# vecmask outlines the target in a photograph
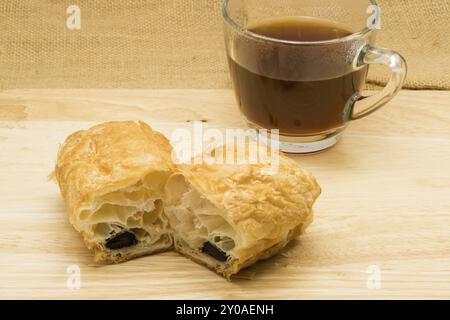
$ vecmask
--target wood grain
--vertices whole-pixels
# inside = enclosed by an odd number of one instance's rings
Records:
[[[69,224],[57,186],[46,178],[53,166],[58,147],[68,134],[99,122],[116,119],[142,119],[168,135],[175,127],[188,126],[195,120],[204,120],[206,125],[221,128],[242,126],[232,92],[227,90],[13,90],[0,93],[0,298],[48,298],[79,299],[83,298],[196,299],[222,298],[227,299],[252,298],[258,299],[403,298],[450,298],[450,92],[424,92],[404,91],[388,106],[369,118],[353,123],[338,146],[324,153],[303,157],[295,157],[301,164],[315,174],[324,190],[315,208],[315,221],[305,236],[289,246],[282,254],[268,261],[260,263],[244,272],[242,278],[230,283],[175,253],[166,253],[113,266],[97,266],[78,235]],[[69,290],[66,285],[69,265],[78,265],[81,271],[81,289]],[[381,290],[368,289],[366,271],[373,264],[381,269]]]

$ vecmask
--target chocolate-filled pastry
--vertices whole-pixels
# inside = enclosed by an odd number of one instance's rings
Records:
[[[165,211],[173,229],[176,250],[195,261],[205,265],[228,278],[259,260],[266,259],[280,251],[288,242],[302,234],[312,220],[312,207],[321,190],[314,177],[304,170],[294,161],[280,154],[278,169],[271,174],[272,166],[270,159],[257,164],[239,164],[234,165],[218,164],[182,164],[178,166],[178,171],[169,178],[166,187]]]
[[[171,248],[173,243],[169,221],[165,215],[162,201],[165,184],[173,169],[171,159],[171,147],[167,139],[161,134],[154,131],[145,123],[129,121],[104,123],[85,131],[79,131],[69,136],[59,151],[55,171],[55,175],[69,212],[70,222],[83,236],[87,247],[94,250],[96,260],[103,262],[120,262]]]

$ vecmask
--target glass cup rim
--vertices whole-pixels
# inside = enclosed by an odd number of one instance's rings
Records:
[[[223,0],[222,7],[222,14],[225,21],[232,27],[239,32],[251,38],[283,44],[288,45],[323,45],[340,43],[355,40],[365,36],[373,30],[366,26],[365,28],[357,32],[351,34],[347,36],[329,40],[313,41],[297,41],[285,40],[264,36],[253,32],[243,27],[237,23],[234,19],[229,16],[228,11],[228,5],[231,0]],[[373,5],[378,6],[376,0],[369,0],[367,1]]]

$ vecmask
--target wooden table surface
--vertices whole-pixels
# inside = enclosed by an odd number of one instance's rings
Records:
[[[167,135],[178,126],[190,127],[193,120],[203,120],[208,127],[242,127],[232,92],[228,90],[13,90],[0,92],[0,298],[61,298],[65,299],[96,298],[206,299],[213,298],[235,299],[246,298],[254,299],[405,298],[450,298],[450,92],[422,91],[404,91],[386,107],[371,117],[352,123],[340,145],[324,153],[296,158],[305,167],[315,174],[324,191],[315,207],[315,221],[304,236],[290,246],[280,255],[244,271],[242,278],[230,283],[208,270],[175,253],[167,253],[135,260],[121,265],[99,266],[94,263],[91,253],[85,248],[80,236],[70,225],[57,186],[46,178],[53,167],[58,146],[72,132],[107,120],[141,119]],[[67,283],[73,266],[80,269],[81,289],[68,289]]]

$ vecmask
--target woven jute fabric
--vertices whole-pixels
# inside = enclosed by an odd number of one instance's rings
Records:
[[[229,88],[230,84],[223,41],[222,20],[220,9],[222,0],[40,0],[1,0],[0,8],[0,89],[19,88]],[[379,46],[392,48],[402,53],[408,61],[409,73],[405,88],[424,89],[450,89],[450,5],[448,0],[380,0],[383,20],[378,42]],[[71,5],[78,5],[81,11],[81,30],[70,30],[66,27],[67,9]],[[371,83],[382,84],[387,79],[388,71],[380,67],[371,69],[370,78]]]

